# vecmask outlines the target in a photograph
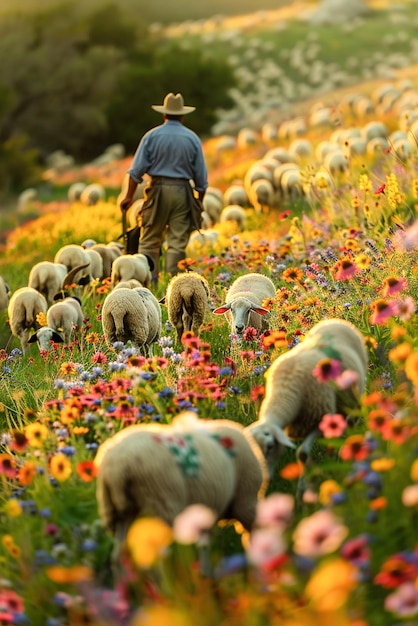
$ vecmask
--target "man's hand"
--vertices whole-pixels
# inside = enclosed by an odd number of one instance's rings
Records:
[[[120,207],[122,211],[127,211],[132,204],[133,202],[132,198],[128,197],[125,197],[120,203]]]

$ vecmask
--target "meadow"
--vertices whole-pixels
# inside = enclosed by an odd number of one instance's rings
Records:
[[[110,282],[97,280],[79,291],[85,316],[81,331],[71,344],[40,352],[34,344],[29,357],[22,356],[19,340],[10,336],[6,311],[1,311],[0,356],[0,623],[41,626],[192,625],[289,626],[385,626],[418,624],[418,420],[417,257],[418,149],[399,104],[416,91],[416,74],[394,81],[387,100],[375,85],[361,86],[373,106],[363,114],[354,111],[348,93],[329,92],[334,115],[326,124],[309,125],[310,103],[303,111],[307,124],[303,136],[315,149],[338,129],[362,128],[373,119],[384,123],[391,134],[404,122],[408,139],[400,152],[390,141],[385,149],[349,155],[347,170],[316,178],[320,166],[315,152],[299,161],[305,193],[296,199],[284,199],[267,213],[258,213],[248,205],[244,231],[232,223],[213,225],[219,234],[216,244],[190,247],[183,267],[202,272],[211,284],[211,305],[221,304],[228,287],[237,276],[253,270],[271,277],[277,288],[276,298],[264,304],[270,308],[271,331],[258,334],[249,329],[241,339],[231,334],[225,319],[208,311],[200,337],[186,336],[179,347],[163,307],[163,333],[152,358],[139,355],[128,345],[107,346],[102,333],[101,310]],[[154,421],[166,423],[183,410],[193,410],[202,418],[230,418],[246,425],[256,420],[264,391],[264,375],[273,360],[299,343],[318,320],[335,317],[353,322],[363,335],[370,359],[365,393],[342,415],[325,416],[312,463],[302,469],[291,450],[281,456],[251,536],[235,525],[220,525],[207,532],[198,511],[186,510],[179,533],[154,518],[144,518],[133,526],[129,539],[130,557],[124,578],[115,583],[108,565],[112,542],[98,519],[93,459],[100,443],[129,423]],[[44,188],[26,210],[32,219],[11,230],[2,249],[0,270],[13,291],[27,283],[30,267],[40,260],[52,260],[56,251],[66,243],[116,240],[122,232],[116,199],[127,160],[104,166],[88,166],[46,177]],[[260,138],[250,146],[219,150],[219,137],[204,144],[211,184],[224,191],[272,147],[288,147],[293,138],[281,137],[266,143]],[[107,186],[106,200],[90,207],[64,200],[64,191],[74,179],[93,180]],[[164,295],[169,277],[163,272],[153,290],[158,299]],[[307,487],[301,501],[295,495],[302,470]],[[323,382],[344,391],[347,383],[337,377]]]

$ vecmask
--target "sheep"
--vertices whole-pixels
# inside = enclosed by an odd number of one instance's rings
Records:
[[[20,339],[23,354],[27,355],[29,351],[28,341],[30,336],[30,330],[39,328],[40,324],[36,321],[39,313],[46,313],[48,306],[46,299],[41,293],[31,287],[28,286],[20,288],[14,292],[10,299],[8,306],[8,318],[12,334],[16,337]]]
[[[82,326],[84,317],[80,302],[77,297],[69,296],[60,301],[56,302],[48,308],[46,315],[48,328],[61,334],[63,340],[66,345],[70,344],[75,332],[79,332]],[[35,338],[31,337],[29,341],[31,343],[37,340],[39,342],[41,349],[47,349],[49,342],[45,345],[46,337],[38,332]]]
[[[59,263],[55,263],[48,261],[41,261],[32,267],[29,274],[28,286],[38,291],[44,295],[48,303],[52,303],[56,294],[64,288],[64,281],[68,272],[66,265]]]
[[[246,327],[251,327],[260,330],[268,328],[268,318],[269,310],[262,306],[263,300],[276,297],[276,288],[272,280],[263,274],[254,273],[250,273],[239,277],[232,283],[226,294],[225,303],[212,311],[215,315],[226,314],[232,334],[242,335]]]
[[[153,344],[160,339],[162,330],[162,316],[160,304],[156,297],[154,295],[148,288],[142,287],[134,287],[133,290],[141,299],[145,307],[147,318],[148,335],[145,342],[144,351],[148,349],[148,353],[151,357],[153,354]]]
[[[78,266],[84,265],[84,269],[80,270],[81,276],[78,276],[78,271],[74,277],[74,282],[81,284],[87,284],[91,282],[90,263],[90,258],[87,253],[87,250],[80,245],[76,244],[68,244],[61,247],[56,253],[54,257],[54,263],[64,264],[69,272]]]
[[[112,246],[108,244],[99,243],[95,243],[89,248],[100,254],[102,258],[103,268],[102,278],[106,278],[111,276],[112,266],[115,259],[121,256],[121,250],[115,246]]]
[[[0,277],[0,311],[3,311],[7,309],[9,301],[11,295],[11,291],[9,286],[5,280],[1,275]]]
[[[240,231],[244,230],[246,215],[245,210],[239,205],[231,204],[223,208],[219,218],[219,223],[234,222],[236,223]]]
[[[206,192],[204,197],[202,203],[204,210],[209,216],[213,224],[218,223],[220,214],[222,210],[223,206],[223,196],[221,200],[221,198],[213,193],[208,193]]]
[[[75,182],[68,188],[67,195],[68,200],[72,203],[77,202],[81,200],[81,195],[84,190],[86,187],[86,183],[82,182]]]
[[[107,344],[111,346],[116,341],[124,343],[131,341],[132,345],[141,352],[149,351],[152,342],[158,339],[158,330],[161,324],[161,319],[158,315],[154,301],[149,303],[148,307],[145,299],[152,300],[148,297],[138,293],[139,288],[118,288],[111,291],[104,300],[102,310],[102,326]],[[153,318],[150,326],[150,318],[153,313]],[[161,309],[158,313],[161,317]]]
[[[103,265],[103,260],[101,254],[92,246],[86,249],[86,253],[90,260],[90,276],[94,279],[100,279],[104,278]]]
[[[248,196],[251,204],[257,213],[268,213],[271,207],[275,206],[275,191],[273,183],[270,179],[264,178],[260,178],[253,181],[247,190]]]
[[[239,205],[245,207],[249,205],[248,195],[243,185],[235,183],[231,185],[225,190],[224,195],[224,202],[225,206],[232,205]]]
[[[132,278],[139,280],[144,287],[149,287],[151,283],[151,272],[147,256],[141,253],[134,254],[122,254],[113,261],[111,272],[111,283],[112,287],[122,280],[129,280]]]
[[[138,280],[134,279],[130,279],[129,281],[121,281],[115,285],[113,289],[127,288],[129,289],[140,288],[144,286]]]
[[[323,163],[325,169],[329,171],[332,175],[341,174],[347,172],[349,168],[349,160],[348,156],[344,153],[342,149],[338,149],[328,153],[324,156]]]
[[[206,278],[194,271],[186,273],[181,273],[171,278],[168,284],[164,300],[167,307],[169,321],[176,330],[178,343],[181,343],[181,339],[184,331],[191,331],[198,337],[208,305],[210,295],[208,282]]]
[[[114,567],[118,567],[129,526],[142,515],[156,515],[172,527],[175,518],[188,506],[194,504],[206,505],[214,511],[217,520],[237,521],[249,532],[254,525],[257,502],[265,495],[268,482],[268,473],[264,457],[251,435],[240,423],[224,419],[200,419],[192,412],[183,412],[176,416],[170,425],[153,423],[131,425],[109,438],[100,445],[94,460],[97,471],[96,497],[100,517],[105,528],[114,538],[112,561]],[[188,451],[187,455],[178,455],[179,450]]]
[[[190,249],[194,249],[208,245],[208,246],[212,247],[216,244],[219,237],[219,232],[213,229],[203,229],[199,231],[193,231],[190,236],[187,248]]]
[[[282,198],[289,202],[292,202],[304,195],[302,184],[301,173],[299,168],[290,168],[282,172],[280,183],[280,191]]]
[[[80,199],[81,203],[87,206],[94,206],[100,201],[105,199],[105,190],[102,184],[96,183],[92,183],[87,185],[83,190],[80,195]]]
[[[36,332],[32,334],[27,343],[33,343],[37,342],[40,351],[46,350],[50,350],[53,343],[63,343],[64,341],[62,335],[55,330],[48,326],[44,326],[39,328]]]
[[[260,407],[258,420],[248,427],[265,454],[271,476],[283,446],[296,448],[292,439],[303,440],[297,451],[297,458],[302,462],[307,462],[313,442],[320,434],[318,425],[325,414],[344,413],[347,408],[344,403],[347,399],[343,393],[338,393],[336,386],[319,382],[312,372],[320,361],[326,358],[339,360],[342,371],[353,370],[358,376],[356,385],[359,396],[364,392],[368,366],[368,357],[362,335],[352,323],[341,319],[327,319],[316,324],[307,334],[304,340],[294,348],[278,357],[266,371],[265,395]]]

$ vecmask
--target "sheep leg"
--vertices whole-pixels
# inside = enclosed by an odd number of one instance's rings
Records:
[[[304,470],[311,459],[311,453],[313,444],[317,438],[321,437],[322,435],[321,431],[317,428],[316,428],[306,437],[302,443],[298,448],[296,452],[296,457],[299,462],[304,466]],[[296,499],[300,502],[302,501],[303,495],[306,490],[305,470],[301,475],[298,480],[297,485],[297,492]]]

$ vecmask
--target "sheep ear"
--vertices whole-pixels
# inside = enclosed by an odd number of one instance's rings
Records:
[[[219,315],[223,314],[230,310],[231,306],[231,305],[226,304],[212,310],[212,313]]]
[[[28,340],[28,343],[33,343],[37,342],[38,338],[36,331],[34,334],[32,334]]]
[[[54,331],[52,335],[51,340],[55,343],[64,343],[64,340],[60,334],[55,331]]]
[[[272,424],[272,432],[274,436],[274,437],[278,443],[284,446],[295,449],[296,447],[295,443],[290,440],[290,439],[283,430],[283,429],[275,425],[273,426]]]
[[[158,300],[159,304],[164,305],[166,304],[166,296],[163,296],[159,301]]]
[[[252,306],[251,309],[251,311],[255,312],[261,315],[265,315],[270,312],[269,310],[262,307],[258,307]]]

